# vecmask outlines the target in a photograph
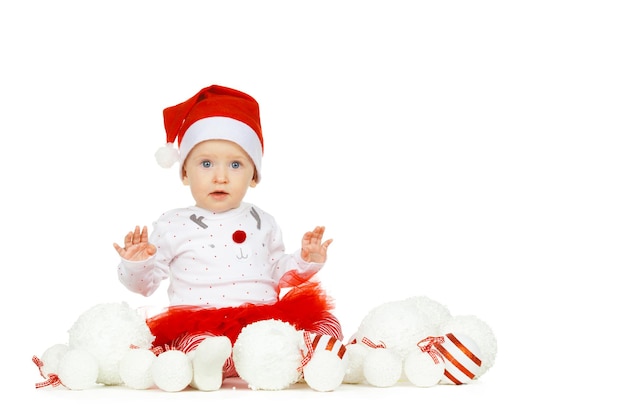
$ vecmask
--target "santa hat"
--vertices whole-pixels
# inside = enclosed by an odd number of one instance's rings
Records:
[[[229,140],[239,145],[250,157],[255,165],[257,174],[257,182],[260,181],[261,162],[263,153],[263,141],[258,104],[254,98],[245,93],[229,88],[216,85],[212,85],[201,90],[187,101],[163,110],[164,122],[166,134],[166,145],[158,150],[156,154],[157,162],[163,167],[170,168],[177,160],[180,164],[181,171],[186,158],[193,147],[200,142],[213,139]],[[178,149],[174,146],[177,139]]]

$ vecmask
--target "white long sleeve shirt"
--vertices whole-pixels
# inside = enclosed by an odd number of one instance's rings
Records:
[[[305,262],[300,256],[300,250],[293,254],[285,254],[281,231],[273,217],[250,203],[242,203],[240,207],[224,213],[214,213],[195,206],[167,211],[155,222],[149,240],[157,249],[157,254],[144,261],[135,262],[122,259],[118,268],[119,280],[131,291],[148,296],[154,293],[163,280],[170,279],[168,293],[171,305],[205,305],[215,307],[225,307],[238,306],[246,303],[259,304],[271,304],[278,300],[280,278],[287,272],[294,270],[304,275],[312,275],[320,270],[323,264]]]

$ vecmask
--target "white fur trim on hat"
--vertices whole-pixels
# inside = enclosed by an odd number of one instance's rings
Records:
[[[238,144],[250,157],[255,165],[257,173],[257,183],[260,179],[262,157],[263,151],[261,142],[255,131],[248,125],[238,120],[226,117],[216,116],[201,119],[195,122],[188,128],[183,137],[180,144],[180,161],[181,171],[187,156],[193,147],[199,143],[207,140],[216,139],[228,140]]]

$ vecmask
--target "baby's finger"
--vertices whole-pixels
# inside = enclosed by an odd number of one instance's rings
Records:
[[[113,244],[114,248],[120,257],[125,257],[126,252],[126,248],[124,248],[120,247],[117,243],[116,243]]]
[[[314,236],[317,242],[321,242],[324,234],[325,228],[322,226],[318,226],[314,231]]]
[[[137,244],[141,242],[141,232],[139,226],[136,226],[133,233],[132,242],[133,244]]]
[[[134,232],[128,232],[125,237],[124,239],[124,243],[125,247],[128,247],[132,245],[133,233]]]

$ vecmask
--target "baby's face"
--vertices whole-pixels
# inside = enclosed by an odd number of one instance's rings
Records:
[[[240,146],[233,142],[225,140],[206,140],[194,146],[183,165],[183,183],[190,186],[191,192],[197,206],[216,213],[224,212],[239,207],[249,187],[256,187],[256,182],[254,178],[255,168],[254,164],[248,155]]]

